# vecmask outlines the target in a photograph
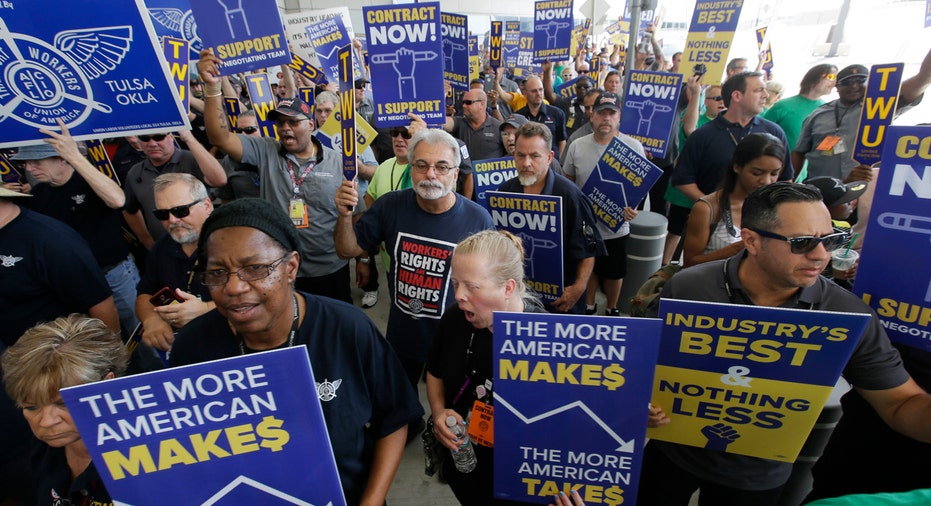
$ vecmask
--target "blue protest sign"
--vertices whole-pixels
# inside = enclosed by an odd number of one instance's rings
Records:
[[[771,44],[766,35],[767,35],[768,27],[761,27],[755,30],[758,50],[765,53],[764,61],[762,69],[764,70],[767,76],[771,75],[772,68],[774,67],[773,57],[771,48]]]
[[[572,38],[573,20],[573,0],[543,0],[535,2],[534,19],[534,40],[533,44],[534,62],[541,63],[547,61],[563,61],[570,58],[570,46]]]
[[[5,154],[0,153],[0,180],[3,184],[12,183],[21,184],[28,181],[20,172],[13,163],[9,160]]]
[[[255,113],[260,132],[263,137],[270,137],[277,138],[277,130],[274,122],[269,117],[269,112],[275,109],[277,102],[277,98],[272,92],[268,75],[264,73],[246,75],[246,84],[249,95],[251,97],[253,109]]]
[[[198,59],[203,46],[191,8],[189,0],[146,0],[145,3],[147,11],[152,21],[156,35],[160,38],[167,37],[181,39],[188,42],[189,59]]]
[[[892,127],[888,129],[882,159],[882,169],[870,184],[875,186],[869,220],[869,233],[865,236],[853,291],[875,310],[890,339],[898,343],[925,351],[931,351],[931,267],[924,261],[895,261],[896,258],[927,258],[931,251],[931,165],[931,127]]]
[[[333,17],[340,17],[349,40],[358,38],[353,28],[348,6],[340,6],[323,9],[302,9],[296,12],[282,14],[289,43],[292,52],[311,65],[319,67],[319,61],[315,50],[308,38],[306,29],[308,25]]]
[[[624,223],[623,210],[626,207],[636,208],[662,174],[662,170],[615,137],[607,147],[594,170],[582,187],[582,192],[591,200],[596,218],[616,233]]]
[[[860,164],[871,165],[879,161],[886,128],[891,125],[895,113],[897,101],[904,71],[904,63],[873,65],[870,70],[864,102],[861,112],[856,142],[851,157]]]
[[[308,25],[306,29],[307,35],[315,51],[321,67],[332,82],[339,82],[340,74],[340,62],[337,54],[342,46],[352,44],[345,27],[342,18],[337,15]],[[354,62],[354,78],[362,77],[363,73],[358,66],[358,62]]]
[[[555,495],[576,489],[587,504],[635,504],[644,447],[650,391],[656,362],[661,321],[654,319],[495,312],[494,317],[495,374],[494,415],[494,491],[497,498],[544,504]]]
[[[345,504],[306,348],[299,346],[71,387],[60,392],[102,479],[114,500],[124,504],[162,503],[167,504],[224,504],[250,497],[254,504]]]
[[[224,97],[224,107],[231,130],[235,131],[238,127],[238,120],[241,113],[241,105],[238,98],[234,98]]]
[[[370,7],[363,7],[373,87],[374,101],[376,105],[375,122],[377,126],[384,127],[408,125],[410,121],[407,115],[411,112],[419,115],[429,124],[442,124],[445,120],[445,93],[442,73],[437,71],[442,63],[442,44],[439,2],[427,2],[426,3]]]
[[[520,20],[506,20],[504,23],[504,36],[502,46],[504,66],[508,68],[514,68],[517,63],[518,51],[520,39]]]
[[[499,21],[492,21],[489,36],[488,46],[489,48],[489,66],[494,69],[504,66],[503,54],[502,50],[503,46],[503,22]]]
[[[504,182],[518,175],[513,156],[499,158],[473,161],[473,174],[475,197],[475,201],[484,207],[490,210],[488,206],[488,198],[485,192],[494,191]]]
[[[926,0],[925,12],[924,23],[924,28],[931,27],[931,0]]]
[[[676,118],[676,108],[681,88],[682,75],[677,73],[638,71],[631,71],[629,75],[621,117],[620,131],[640,141],[646,150],[656,158],[663,158],[667,150],[670,133]]]
[[[478,79],[481,68],[481,60],[478,49],[478,37],[470,35],[468,39],[469,47],[469,80]]]
[[[338,50],[340,101],[339,106],[341,118],[340,123],[340,139],[355,139],[356,127],[356,116],[352,48],[351,44],[347,44]],[[342,142],[340,151],[342,156],[343,172],[345,178],[350,181],[356,179],[357,169],[357,155],[355,142]]]
[[[516,62],[514,66],[514,73],[518,76],[528,76],[532,74],[542,75],[542,68],[540,64],[534,62],[533,57],[533,44],[534,34],[530,32],[521,32],[520,36]]]
[[[555,91],[558,96],[573,100],[577,97],[577,91],[575,87],[579,80],[586,76],[580,76],[565,82],[556,87]]]
[[[307,62],[296,54],[292,54],[292,60],[288,67],[298,71],[302,75],[306,77],[314,83],[320,85],[327,83],[328,81],[322,70]]]
[[[232,75],[254,69],[262,69],[291,63],[291,56],[276,0],[251,0],[247,2],[240,0],[190,0],[191,8],[198,23],[199,31],[205,48],[212,48],[216,56],[222,60],[220,71],[222,75]]]
[[[871,315],[664,299],[660,302],[659,316],[664,322],[652,399],[673,419],[670,424],[647,431],[651,438],[732,453],[790,462],[795,460],[869,321]]]
[[[689,31],[679,68],[686,80],[693,75],[693,67],[700,62],[706,66],[707,71],[703,79],[704,84],[712,85],[720,84],[723,75],[743,4],[743,0],[726,0],[715,2],[698,2],[689,25]]]
[[[116,174],[106,149],[102,142],[98,139],[90,139],[85,141],[85,145],[87,153],[87,157],[94,167],[103,174],[118,184],[120,184],[119,178]]]
[[[0,54],[5,55],[0,61],[0,121],[4,121],[0,148],[42,143],[48,137],[38,132],[40,128],[58,129],[57,119],[62,119],[76,141],[107,136],[167,132],[189,127],[186,112],[181,109],[178,94],[164,66],[160,48],[153,47],[154,33],[141,0],[130,5],[120,0],[101,0],[91,10],[83,3],[65,3],[49,0],[16,2],[16,9],[0,9]],[[107,12],[106,21],[100,18],[100,12]]]
[[[524,194],[493,191],[486,191],[488,206],[496,228],[509,231],[522,239],[526,258],[525,267],[525,282],[537,292],[545,303],[554,302],[563,292],[563,246],[562,198],[557,196]]]
[[[182,105],[183,110],[188,111],[190,99],[189,94],[189,85],[190,77],[189,70],[190,66],[189,53],[189,43],[185,40],[166,37],[162,39],[163,48],[163,52],[171,76],[178,90]]]
[[[443,47],[444,79],[450,82],[453,88],[465,91],[469,89],[470,72],[469,57],[469,41],[468,20],[467,16],[450,13],[441,13],[441,26],[443,41]]]
[[[298,97],[313,110],[315,103],[315,88],[311,87],[298,87],[297,92]]]

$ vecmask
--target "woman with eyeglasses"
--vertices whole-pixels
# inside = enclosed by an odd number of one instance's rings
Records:
[[[75,504],[112,504],[112,500],[92,461],[87,448],[59,394],[60,389],[114,378],[123,375],[129,363],[129,352],[124,346],[118,333],[114,333],[100,320],[76,314],[32,327],[2,355],[3,382],[7,392],[23,415],[36,438],[43,444],[36,451],[35,468],[37,504],[44,505]]]
[[[830,94],[834,87],[838,68],[831,64],[820,64],[811,68],[803,77],[800,84],[799,94],[773,103],[761,116],[776,123],[782,127],[785,132],[788,142],[787,146],[790,150],[794,148],[800,133],[804,119],[825,102],[820,97]]]
[[[461,443],[446,425],[446,418],[452,416],[465,429],[474,405],[493,405],[493,311],[530,312],[545,312],[539,301],[528,294],[524,280],[524,253],[521,239],[505,231],[486,230],[473,235],[460,242],[453,251],[451,281],[455,291],[456,304],[447,309],[435,334],[427,364],[427,394],[432,414],[430,427],[439,443],[450,450],[457,449]],[[457,470],[449,452],[443,451],[442,475],[462,505],[495,505],[516,504],[509,501],[498,500],[493,497],[493,452],[490,443],[473,438],[477,466],[471,473],[463,473]]]
[[[684,247],[684,265],[689,266],[732,256],[744,248],[740,234],[741,226],[741,212],[745,197],[758,188],[776,182],[782,170],[786,148],[779,139],[769,133],[753,133],[741,140],[736,146],[730,167],[725,173],[719,190],[698,200],[694,206],[688,218]]]

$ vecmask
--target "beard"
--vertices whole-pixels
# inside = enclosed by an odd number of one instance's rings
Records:
[[[518,180],[522,186],[531,186],[535,184],[539,180],[539,176],[535,174],[527,173],[518,173]]]
[[[454,180],[449,186],[444,186],[441,182],[433,180],[424,180],[415,185],[414,188],[416,194],[425,200],[437,200],[444,197],[453,191]]]
[[[189,244],[197,242],[198,238],[198,234],[191,226],[184,223],[177,223],[168,225],[168,231],[174,241],[180,244]]]

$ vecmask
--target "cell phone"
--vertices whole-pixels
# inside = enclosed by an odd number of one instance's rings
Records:
[[[157,307],[177,303],[181,303],[182,301],[173,290],[166,286],[161,289],[148,300],[152,305]]]

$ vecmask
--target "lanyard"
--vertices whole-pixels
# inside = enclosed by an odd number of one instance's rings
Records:
[[[730,127],[729,126],[726,130],[731,138],[735,146],[737,146],[739,142],[738,140],[733,134],[730,129]],[[741,140],[752,132],[752,123],[744,136],[741,137]]]
[[[314,167],[316,162],[315,160],[311,160],[306,168],[301,175],[299,179],[295,179],[295,174],[293,169],[291,160],[286,158],[288,174],[289,174],[293,187],[293,195],[296,199],[300,193],[300,188],[307,175]]]
[[[835,102],[835,107],[834,112],[837,131],[839,131],[842,121],[846,115],[853,107],[845,107],[845,112],[841,115],[839,115],[839,101]]]

